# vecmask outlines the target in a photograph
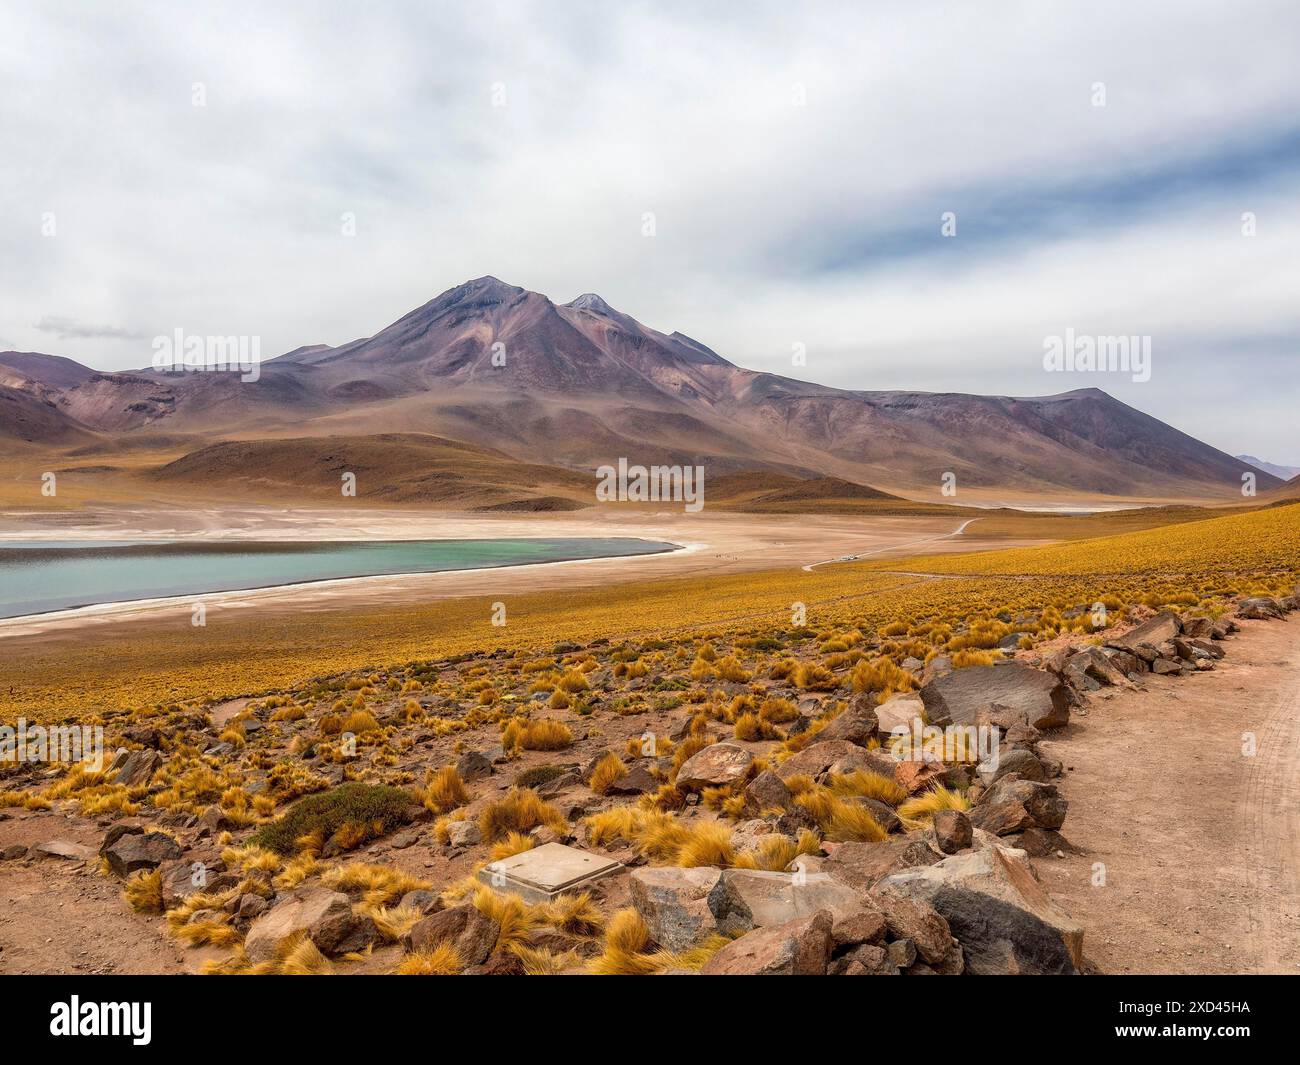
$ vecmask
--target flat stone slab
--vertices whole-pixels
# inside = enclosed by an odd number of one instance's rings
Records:
[[[622,871],[621,863],[599,855],[558,843],[549,843],[488,865],[478,873],[478,879],[496,889],[516,894],[530,902],[550,901],[561,894],[583,890],[596,881]]]

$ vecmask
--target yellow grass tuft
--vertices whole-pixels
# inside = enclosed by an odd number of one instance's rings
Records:
[[[899,816],[909,828],[921,827],[930,824],[933,820],[934,814],[941,810],[955,810],[964,811],[970,808],[970,800],[961,793],[942,786],[936,786],[932,790],[903,802],[896,810]]]
[[[479,828],[485,840],[494,842],[512,831],[527,832],[540,825],[546,825],[561,833],[567,830],[567,823],[558,809],[540,798],[534,790],[514,788],[499,801],[491,804],[482,810],[479,817]]]
[[[609,753],[596,764],[589,783],[592,791],[599,795],[605,795],[613,784],[626,775],[628,771],[621,759],[615,753]]]
[[[464,963],[452,944],[445,942],[428,951],[407,954],[395,970],[395,975],[438,976],[456,975],[464,968]]]

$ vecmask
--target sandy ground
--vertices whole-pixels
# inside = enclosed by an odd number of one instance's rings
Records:
[[[202,601],[227,608],[344,607],[367,604],[420,602],[474,595],[509,594],[637,580],[809,566],[844,556],[874,557],[1020,546],[1037,541],[980,540],[977,523],[957,536],[964,524],[945,517],[754,515],[609,510],[579,514],[486,517],[406,510],[228,507],[206,510],[110,510],[91,515],[59,515],[57,522],[17,513],[0,515],[0,540],[242,539],[307,541],[472,538],[625,536],[676,543],[682,549],[659,555],[553,563],[442,573],[355,578],[204,595]],[[175,608],[175,599],[105,605],[0,621],[0,638],[36,635],[104,623],[146,621]]]
[[[1300,621],[1242,623],[1244,632],[1225,644],[1228,654],[1215,671],[1183,678],[1148,677],[1141,692],[1108,690],[1093,696],[1087,717],[1077,718],[1063,738],[1043,744],[1069,767],[1061,789],[1071,803],[1063,832],[1080,853],[1036,863],[1046,888],[1085,928],[1085,956],[1099,971],[1109,973],[1300,973]],[[1247,733],[1257,738],[1254,757],[1242,754]],[[1092,886],[1096,862],[1104,866],[1104,886]]]

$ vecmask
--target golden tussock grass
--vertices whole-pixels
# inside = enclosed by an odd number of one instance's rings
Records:
[[[160,868],[149,871],[139,871],[126,881],[123,894],[130,907],[137,912],[151,914],[161,914],[164,910]]]
[[[431,770],[427,772],[424,788],[416,794],[425,807],[435,814],[444,814],[451,810],[467,804],[470,800],[470,792],[454,765],[447,765],[435,771]]]
[[[593,770],[589,785],[592,791],[599,795],[605,795],[613,784],[627,775],[628,770],[621,759],[614,753],[609,753],[597,763]]]
[[[768,838],[763,840],[755,851],[746,851],[736,855],[733,865],[737,868],[771,871],[783,871],[800,855],[815,855],[821,853],[821,841],[809,829],[804,829],[796,842],[782,834],[774,833]]]
[[[444,942],[428,951],[407,954],[395,970],[395,975],[412,976],[447,976],[457,974],[465,967],[465,963],[452,944]]]
[[[494,842],[512,831],[525,833],[541,825],[547,825],[561,832],[567,830],[567,823],[558,809],[540,798],[534,790],[514,788],[500,800],[490,804],[480,812],[478,824],[485,841]]]
[[[601,954],[588,963],[588,972],[598,975],[649,975],[675,969],[698,970],[729,940],[720,935],[710,936],[699,944],[685,951],[676,953],[664,950],[649,951],[651,942],[649,929],[634,908],[617,910],[611,917],[606,928],[604,948]]]
[[[546,751],[560,750],[572,745],[574,737],[567,725],[554,719],[546,718],[535,720],[513,718],[507,723],[502,732],[502,745],[508,750],[518,747],[525,750]]]
[[[497,862],[534,848],[536,843],[533,837],[512,830],[502,839],[492,845],[489,861]]]
[[[847,775],[832,774],[829,781],[830,788],[838,796],[858,796],[872,798],[895,807],[908,798],[908,791],[891,778],[870,770],[857,770]]]
[[[904,802],[898,806],[897,813],[907,827],[914,828],[930,824],[933,820],[934,814],[941,810],[955,810],[964,811],[970,808],[970,801],[963,793],[940,786],[936,786],[931,790]]]

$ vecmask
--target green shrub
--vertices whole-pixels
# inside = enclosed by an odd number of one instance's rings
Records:
[[[407,809],[416,802],[410,793],[396,787],[349,782],[328,791],[307,796],[294,803],[281,818],[261,828],[252,838],[251,842],[282,854],[291,854],[297,849],[296,841],[305,836],[315,836],[321,841],[350,842],[353,847],[365,840],[386,834],[405,822]]]

